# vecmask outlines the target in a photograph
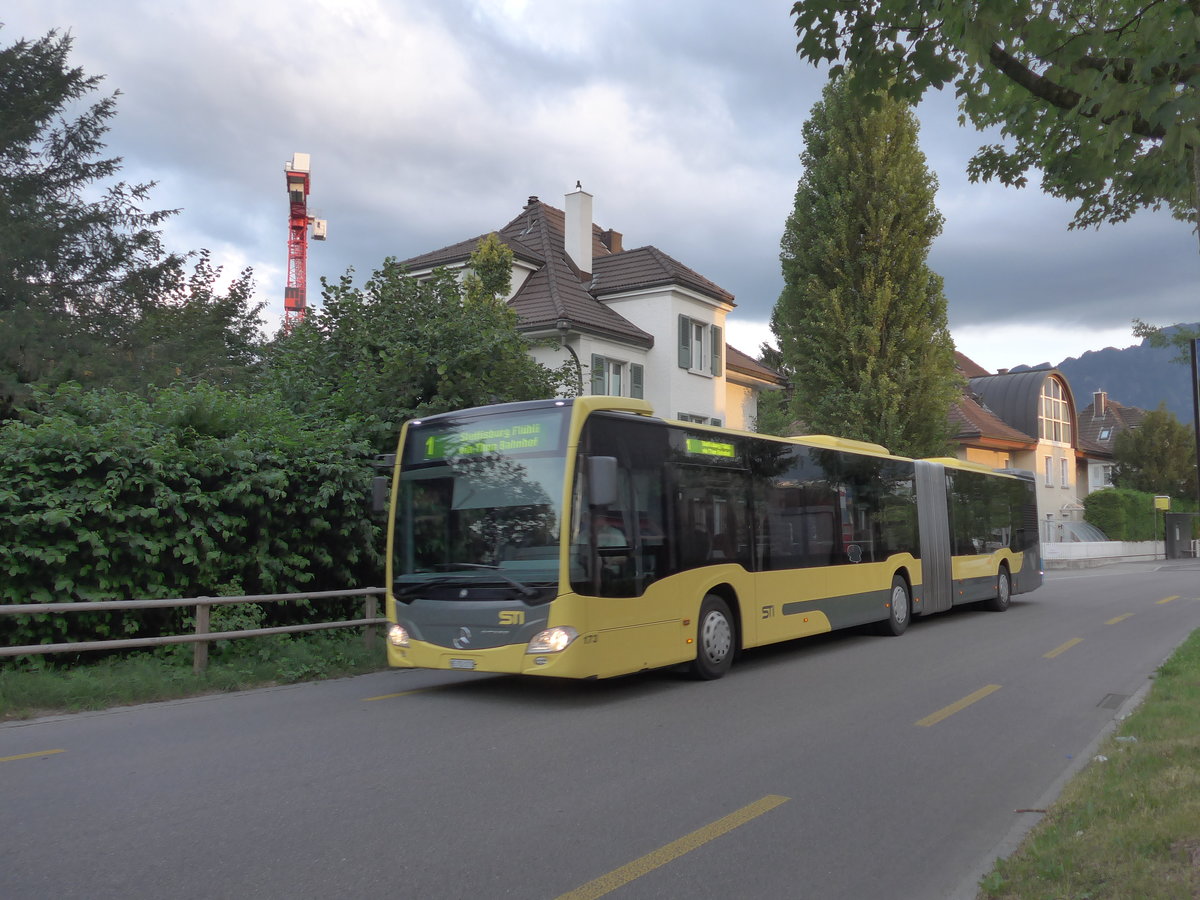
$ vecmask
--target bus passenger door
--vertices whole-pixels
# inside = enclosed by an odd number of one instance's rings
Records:
[[[827,630],[829,569],[843,545],[838,519],[838,496],[825,482],[812,478],[810,473],[787,472],[769,482],[764,482],[756,499],[758,557],[754,614],[756,642],[765,643],[810,635]]]
[[[742,471],[703,466],[682,466],[679,470],[679,481],[676,492],[676,519],[678,526],[678,558],[680,570],[734,563],[750,569],[750,537],[746,473]]]

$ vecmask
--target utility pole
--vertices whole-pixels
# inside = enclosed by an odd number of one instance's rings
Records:
[[[1200,340],[1194,338],[1189,342],[1190,352],[1191,374],[1191,382],[1193,397],[1193,419],[1196,441],[1196,460],[1197,498],[1200,502],[1200,371],[1198,371],[1198,346]]]

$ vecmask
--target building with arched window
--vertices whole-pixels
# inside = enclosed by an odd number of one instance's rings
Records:
[[[1065,376],[1058,369],[1047,368],[990,374],[961,354],[957,354],[959,371],[968,379],[964,396],[952,412],[960,458],[999,468],[1021,469],[1035,472],[1043,541],[1069,540],[1083,519],[1082,498],[1089,492],[1088,461],[1107,456],[1111,462],[1111,452],[1081,436],[1073,393]]]

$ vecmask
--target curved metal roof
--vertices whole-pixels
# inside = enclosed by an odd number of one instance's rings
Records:
[[[974,377],[969,380],[970,389],[994,414],[1007,423],[1035,439],[1039,436],[1040,399],[1046,379],[1054,378],[1061,384],[1071,419],[1072,445],[1076,444],[1078,429],[1077,417],[1074,399],[1068,382],[1057,369],[1036,369],[1022,372]]]

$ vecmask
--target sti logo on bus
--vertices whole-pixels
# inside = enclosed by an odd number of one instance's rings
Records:
[[[499,625],[520,625],[525,623],[525,615],[524,611],[516,610],[499,611]]]

